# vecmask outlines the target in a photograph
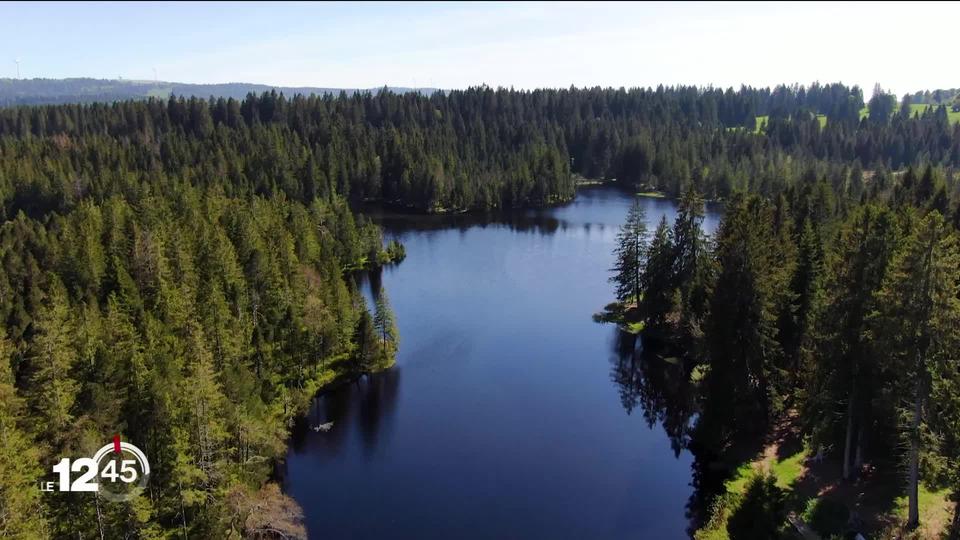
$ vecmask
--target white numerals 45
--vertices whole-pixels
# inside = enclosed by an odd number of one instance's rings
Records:
[[[120,473],[116,473],[116,461],[110,460],[100,473],[101,477],[108,479],[112,482],[116,482],[118,478],[125,483],[131,483],[137,480],[137,472],[134,467],[136,460],[122,460]]]

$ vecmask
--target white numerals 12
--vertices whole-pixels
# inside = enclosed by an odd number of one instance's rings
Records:
[[[92,458],[82,458],[72,461],[68,458],[64,458],[52,468],[53,472],[59,474],[59,491],[88,492],[98,492],[98,484],[92,481],[97,475],[97,464]],[[137,480],[138,473],[134,467],[136,460],[122,460],[120,472],[116,471],[116,462],[112,460],[107,462],[100,476],[115,483],[118,478],[125,483],[132,483]],[[79,472],[82,470],[86,471],[71,483],[70,478],[70,472]]]
[[[98,485],[90,481],[97,476],[97,464],[92,458],[81,458],[74,461],[71,467],[71,460],[67,458],[63,458],[58,464],[53,467],[53,472],[59,473],[59,485],[60,491],[70,491],[93,492],[98,491]],[[70,481],[70,471],[78,472],[85,469],[85,472],[71,484]]]

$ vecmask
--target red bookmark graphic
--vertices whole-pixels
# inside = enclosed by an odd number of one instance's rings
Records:
[[[120,437],[118,434],[113,436],[113,443],[114,451],[119,454],[121,451]]]

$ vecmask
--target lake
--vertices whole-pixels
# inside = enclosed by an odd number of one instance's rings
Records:
[[[360,284],[370,297],[371,283],[382,282],[396,314],[401,344],[395,368],[318,396],[308,416],[311,424],[335,422],[329,433],[300,428],[293,435],[284,473],[285,490],[302,505],[310,538],[687,538],[692,458],[679,439],[691,421],[682,390],[686,379],[669,360],[636,353],[634,342],[611,325],[594,323],[592,316],[613,300],[613,286],[607,282],[616,232],[631,203],[630,196],[611,188],[581,189],[575,201],[565,206],[490,216],[377,215],[387,237],[405,243],[407,259]],[[672,225],[676,204],[670,199],[643,198],[651,232],[663,214]],[[714,231],[720,214],[710,211],[703,227]]]

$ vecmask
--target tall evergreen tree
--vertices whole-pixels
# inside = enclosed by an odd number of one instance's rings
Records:
[[[385,290],[381,288],[376,296],[375,307],[375,312],[373,321],[376,332],[380,341],[381,353],[384,357],[384,362],[389,362],[393,357],[397,348],[398,334],[396,326],[395,317],[391,307]]]
[[[379,342],[376,328],[373,318],[366,307],[366,303],[362,296],[358,295],[358,299],[360,313],[355,326],[353,340],[356,349],[353,351],[355,371],[360,374],[367,374],[373,372],[381,359]]]
[[[713,435],[718,444],[727,438],[729,429],[741,421],[755,429],[761,429],[764,424],[756,419],[771,420],[780,411],[782,374],[778,372],[779,357],[782,353],[777,342],[777,295],[785,286],[784,277],[775,264],[779,247],[773,232],[773,215],[771,206],[756,196],[740,196],[730,204],[720,228],[717,241],[718,275],[710,309],[709,339],[710,345],[705,411],[712,415],[723,415],[727,420],[705,424],[720,430]]]
[[[673,230],[674,264],[674,288],[679,290],[680,323],[688,338],[701,333],[701,327],[707,314],[712,276],[709,247],[702,226],[705,215],[705,205],[703,197],[691,186],[683,195],[679,203]]]
[[[41,508],[40,494],[35,483],[42,473],[39,463],[39,453],[21,426],[26,420],[23,402],[15,389],[11,363],[15,352],[12,343],[7,339],[4,331],[0,327],[0,537],[19,537],[28,533],[40,538],[49,534]]]
[[[667,223],[666,216],[662,216],[654,234],[649,249],[649,253],[642,277],[643,292],[641,304],[641,312],[647,322],[647,328],[656,332],[664,332],[667,319],[674,311],[675,291],[674,260],[675,253],[672,236],[672,232]]]
[[[797,261],[790,282],[790,289],[793,299],[792,304],[787,311],[788,319],[787,324],[781,328],[781,339],[791,372],[798,377],[803,369],[803,358],[812,346],[812,328],[815,312],[823,298],[823,245],[819,233],[807,218],[803,223],[798,241]]]
[[[76,341],[66,293],[56,279],[52,277],[53,284],[44,306],[37,316],[34,336],[28,353],[31,367],[30,398],[31,409],[37,417],[36,434],[40,440],[58,450],[65,444],[73,427],[74,407],[80,386],[74,377],[73,372],[78,354],[74,347]]]
[[[862,455],[862,446],[869,428],[869,406],[876,394],[877,367],[869,349],[867,317],[875,308],[875,293],[880,288],[897,241],[897,223],[891,211],[874,206],[865,206],[856,210],[845,222],[826,261],[825,289],[828,293],[818,317],[817,334],[817,355],[819,364],[816,371],[817,380],[811,387],[808,418],[818,424],[813,430],[827,439],[834,439],[828,433],[837,429],[833,419],[843,418],[842,436],[837,447],[843,447],[843,478],[850,478]],[[842,410],[836,410],[838,405],[846,405]]]
[[[878,342],[877,352],[882,355],[885,366],[894,373],[899,389],[910,398],[911,404],[905,431],[909,446],[907,454],[908,506],[907,527],[914,528],[919,525],[919,496],[921,436],[932,378],[937,365],[956,365],[960,358],[955,347],[959,330],[956,324],[960,319],[960,282],[957,278],[957,270],[960,266],[960,246],[957,235],[937,212],[932,212],[917,223],[897,254],[878,294],[878,311],[874,318],[875,331],[873,336]]]
[[[648,246],[648,237],[645,212],[639,198],[635,198],[629,210],[624,223],[621,227],[616,239],[615,258],[615,264],[611,271],[615,273],[609,280],[616,285],[616,293],[618,300],[624,303],[639,302],[641,298],[642,284],[641,277],[643,273]]]

